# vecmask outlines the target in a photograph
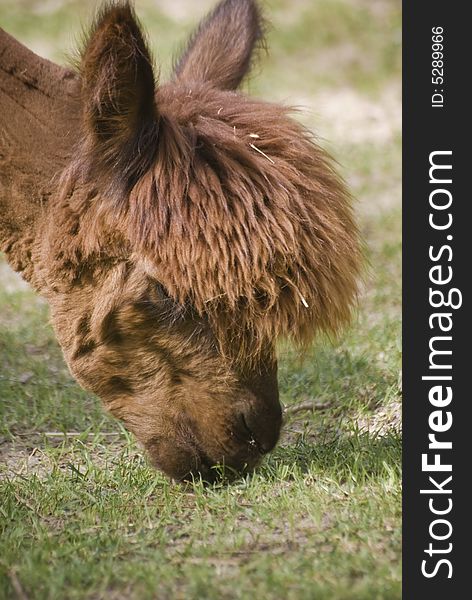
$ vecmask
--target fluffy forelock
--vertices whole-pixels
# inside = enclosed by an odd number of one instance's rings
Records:
[[[289,110],[281,106],[253,100],[237,92],[218,91],[213,86],[168,84],[159,89],[155,98],[159,113],[158,140],[151,166],[124,198],[108,172],[95,174],[94,187],[103,179],[104,197],[98,198],[101,213],[107,213],[129,242],[135,259],[143,263],[150,276],[160,282],[177,304],[193,306],[199,314],[208,318],[223,352],[241,361],[258,356],[268,340],[290,336],[296,343],[307,344],[318,333],[336,334],[348,320],[355,302],[362,262],[358,230],[352,215],[351,198],[326,153],[315,141],[311,133],[289,115]],[[82,155],[69,170],[67,188],[87,173]],[[97,162],[93,145],[87,144],[88,160]]]

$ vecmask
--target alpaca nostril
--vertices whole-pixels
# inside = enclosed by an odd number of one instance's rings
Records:
[[[241,421],[246,434],[248,435],[248,441],[249,445],[258,450],[260,454],[264,454],[269,451],[259,442],[252,431],[247,424],[244,414],[241,414]]]
[[[255,415],[250,412],[246,413],[241,413],[241,422],[249,440],[249,445],[258,450],[260,454],[267,454],[274,448],[278,440],[282,421],[282,415],[281,411],[275,411],[276,414],[270,415]]]

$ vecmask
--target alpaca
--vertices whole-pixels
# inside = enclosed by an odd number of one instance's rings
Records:
[[[141,441],[153,465],[177,481],[199,475],[211,481],[215,465],[223,463],[235,471],[253,468],[277,443],[282,421],[277,382],[276,340],[286,338],[303,347],[321,332],[336,334],[349,319],[356,299],[362,264],[361,244],[348,192],[328,156],[286,107],[253,99],[237,91],[264,42],[264,23],[256,0],[223,0],[199,25],[176,64],[170,82],[159,83],[141,26],[127,1],[107,3],[95,19],[75,69],[66,69],[39,58],[0,29],[0,68],[0,246],[12,266],[49,302],[53,326],[71,373],[84,388],[100,396],[105,407]]]

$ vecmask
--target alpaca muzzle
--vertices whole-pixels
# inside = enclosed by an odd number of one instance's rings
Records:
[[[169,427],[165,434],[152,437],[145,445],[152,464],[177,481],[190,481],[201,477],[204,481],[212,482],[222,475],[228,478],[252,471],[258,464],[264,455],[273,450],[278,441],[282,424],[282,410],[278,398],[278,391],[271,395],[257,396],[246,388],[235,401],[230,410],[202,422],[190,420]]]

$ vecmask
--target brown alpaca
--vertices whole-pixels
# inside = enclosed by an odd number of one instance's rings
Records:
[[[249,70],[255,49],[263,43],[261,16],[255,0],[224,0],[200,25],[177,64],[171,82],[157,85],[149,52],[132,8],[126,2],[107,4],[97,18],[83,50],[76,73],[37,57],[1,30],[0,65],[0,243],[10,262],[49,302],[55,330],[70,369],[83,387],[99,395],[110,412],[123,421],[145,446],[154,465],[180,480],[198,473],[210,479],[213,465],[221,462],[237,470],[252,466],[277,443],[281,424],[275,343],[282,336],[306,345],[319,332],[336,333],[349,318],[355,299],[361,263],[360,243],[349,196],[329,158],[286,108],[246,97],[235,90]]]

